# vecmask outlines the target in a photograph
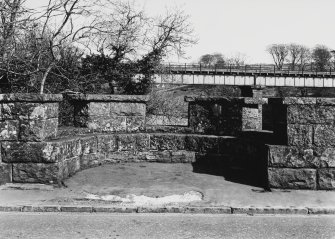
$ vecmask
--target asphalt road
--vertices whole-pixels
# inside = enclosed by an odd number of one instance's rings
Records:
[[[67,213],[0,213],[0,238],[115,238],[157,238],[161,239],[168,238],[257,238],[302,238],[306,239],[311,238],[335,238],[335,216],[254,216],[232,215],[195,215],[173,214],[111,214]]]

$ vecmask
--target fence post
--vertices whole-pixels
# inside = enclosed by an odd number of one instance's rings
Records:
[[[201,71],[202,66],[201,68],[201,62],[200,65],[200,73]]]
[[[273,68],[274,70],[274,75],[276,72],[276,66],[275,64]]]

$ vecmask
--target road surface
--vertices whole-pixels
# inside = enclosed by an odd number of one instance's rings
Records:
[[[102,238],[157,238],[161,239],[170,238],[255,238],[301,238],[305,239],[312,238],[335,238],[335,216],[258,216],[236,215],[195,215],[173,214],[100,214],[76,213],[0,213],[0,238]]]

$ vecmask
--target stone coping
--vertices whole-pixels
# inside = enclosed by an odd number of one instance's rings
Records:
[[[14,93],[12,94],[0,94],[0,102],[59,102],[63,100],[63,96],[60,94],[41,94],[21,93]]]
[[[137,102],[141,103],[149,101],[150,97],[149,95],[113,95],[93,94],[67,94],[68,97],[72,100],[84,101],[95,102]]]
[[[214,96],[216,97],[208,96],[185,96],[184,100],[187,102],[200,102],[198,101],[205,102],[228,102],[246,104],[266,104],[268,103],[268,99],[264,98],[243,97],[220,97]]]
[[[281,98],[270,98],[269,97],[268,102],[273,104],[292,105],[324,105],[335,106],[335,98],[315,97],[285,97]]]

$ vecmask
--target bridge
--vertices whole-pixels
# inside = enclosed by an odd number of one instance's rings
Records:
[[[157,74],[155,78],[156,83],[163,84],[186,84],[225,85],[252,86],[282,86],[305,87],[335,87],[335,69],[331,67],[327,67],[320,71],[315,65],[311,64],[302,68],[297,67],[293,68],[289,65],[285,65],[280,69],[274,65],[222,65],[184,64],[162,64],[163,73]]]

